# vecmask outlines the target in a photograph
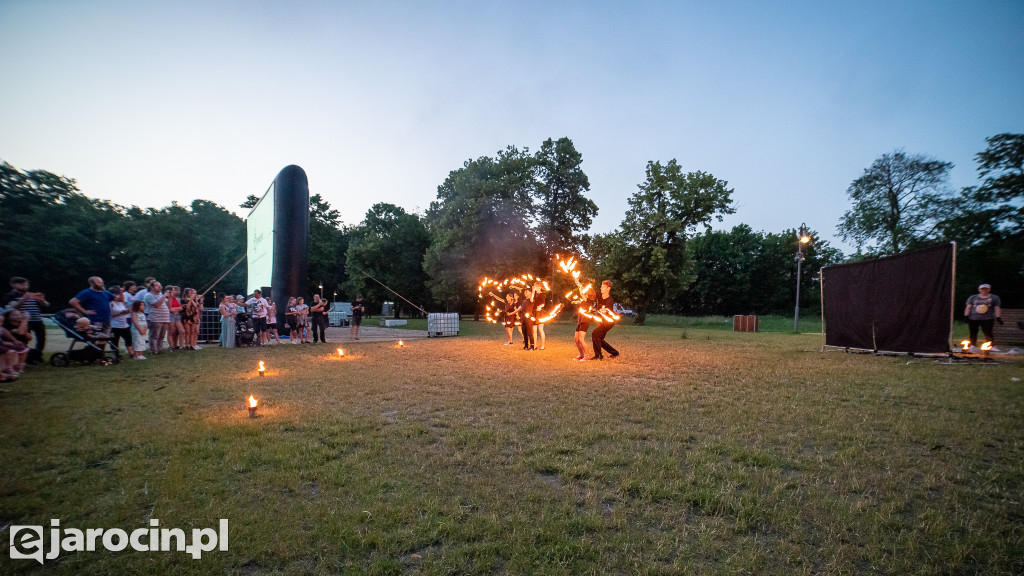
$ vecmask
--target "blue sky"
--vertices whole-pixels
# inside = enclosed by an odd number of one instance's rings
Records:
[[[262,194],[281,167],[296,163],[306,170],[311,188],[340,210],[345,223],[357,224],[373,202],[390,202],[411,210],[426,209],[446,175],[468,159],[493,154],[510,144],[535,150],[545,138],[570,137],[582,154],[599,212],[593,232],[616,229],[648,161],[677,159],[686,170],[704,170],[730,183],[738,210],[717,228],[742,223],[773,233],[805,223],[835,244],[835,225],[848,204],[846,188],[876,157],[899,148],[956,163],[950,183],[957,188],[976,181],[975,154],[985,148],[985,137],[1024,129],[1024,2],[494,2],[73,2],[0,0],[0,58],[6,84],[0,92],[0,158],[22,169],[45,169],[76,178],[85,195],[155,208],[203,197],[233,209],[249,194]]]

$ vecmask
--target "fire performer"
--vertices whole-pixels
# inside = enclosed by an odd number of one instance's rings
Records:
[[[520,304],[516,311],[520,315],[521,325],[521,329],[524,341],[524,350],[535,350],[535,343],[533,335],[534,315],[531,289],[528,287],[524,289],[522,298],[520,300]]]
[[[600,360],[604,359],[602,350],[609,352],[609,359],[614,359],[619,356],[619,352],[604,340],[606,334],[613,327],[614,321],[607,316],[614,316],[614,301],[610,294],[612,283],[610,280],[604,280],[601,285],[601,295],[597,298],[596,307],[599,313],[605,311],[608,313],[603,315],[607,321],[599,323],[592,335],[592,341],[594,353],[592,360]]]
[[[573,303],[578,305],[578,322],[575,331],[574,340],[579,352],[575,360],[580,361],[588,361],[591,359],[586,356],[587,352],[585,340],[590,321],[586,314],[590,314],[595,304],[596,294],[591,287],[583,296],[583,300]]]
[[[967,319],[969,324],[970,344],[972,348],[977,346],[977,339],[979,327],[983,333],[987,341],[993,342],[993,328],[996,321],[1002,324],[1001,311],[1001,301],[998,295],[991,294],[991,287],[988,283],[978,286],[979,293],[969,297],[964,310],[964,315]]]
[[[541,319],[545,312],[546,296],[543,290],[543,284],[539,279],[534,282],[532,300],[534,308],[534,316]],[[539,349],[544,351],[546,342],[545,328],[543,322],[535,322],[533,328],[533,337]]]
[[[512,293],[505,294],[504,323],[508,340],[505,345],[513,345],[512,336],[516,321],[516,316],[515,311],[516,307]]]

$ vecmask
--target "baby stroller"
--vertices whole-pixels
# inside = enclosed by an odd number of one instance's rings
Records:
[[[240,312],[236,316],[236,347],[249,346],[253,346],[255,342],[255,333],[252,321],[248,313]]]
[[[106,348],[109,336],[99,337],[91,336],[75,330],[75,321],[79,318],[78,314],[68,310],[64,310],[52,316],[55,322],[70,340],[70,344],[66,353],[57,352],[53,354],[50,361],[52,366],[57,367],[69,366],[73,362],[89,365],[96,363],[102,365],[117,364],[120,360],[119,351]]]

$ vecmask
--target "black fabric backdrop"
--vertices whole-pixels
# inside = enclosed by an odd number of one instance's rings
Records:
[[[822,269],[826,345],[892,352],[945,353],[950,351],[950,329],[953,311],[952,304],[953,265],[955,245],[949,244],[865,262],[826,267]]]

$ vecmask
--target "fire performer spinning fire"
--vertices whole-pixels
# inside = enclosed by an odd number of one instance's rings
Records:
[[[592,334],[592,339],[594,354],[592,360],[603,360],[603,355],[602,350],[609,352],[609,359],[614,359],[619,356],[619,352],[604,340],[606,334],[614,325],[614,321],[610,320],[605,322],[601,322]],[[609,280],[604,280],[601,285],[601,295],[597,299],[596,305],[598,313],[607,318],[609,315],[617,319],[618,317],[614,315],[614,301],[611,297],[610,293],[613,283]]]
[[[532,300],[532,290],[528,287],[523,290],[523,297],[521,298],[519,308],[515,311],[520,314],[522,324],[521,328],[524,340],[524,350],[535,350],[534,330],[533,330],[536,319],[534,316],[534,304]]]
[[[578,307],[578,320],[574,336],[574,340],[579,352],[575,360],[580,361],[588,361],[591,359],[586,356],[587,352],[585,341],[590,322],[589,318],[596,300],[596,294],[591,287],[584,293],[582,301],[574,302]]]
[[[536,316],[539,320],[533,325],[533,337],[537,344],[540,350],[545,350],[546,336],[544,328],[544,322],[541,318],[546,304],[546,298],[545,294],[542,290],[544,286],[541,280],[537,279],[533,286],[533,295],[532,299]]]
[[[516,313],[515,315],[516,306],[513,293],[505,293],[504,324],[507,334],[508,342],[507,340],[506,345],[513,345],[512,337],[514,328],[516,324]]]

